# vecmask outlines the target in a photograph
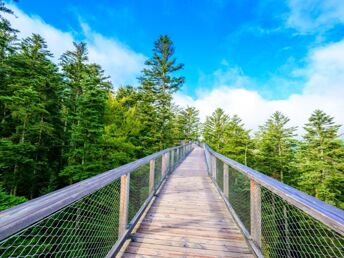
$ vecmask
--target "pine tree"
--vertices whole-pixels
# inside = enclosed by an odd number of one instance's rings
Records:
[[[344,165],[343,161],[344,157],[344,147],[343,142],[339,137],[338,132],[340,125],[335,124],[332,117],[319,110],[315,110],[309,119],[304,128],[306,132],[304,139],[299,149],[297,166],[301,175],[299,181],[300,189],[318,198],[338,207],[344,208],[344,196],[343,192],[344,186]]]
[[[46,43],[39,35],[33,34],[32,36],[23,40],[20,45],[18,53],[9,57],[8,76],[6,82],[8,86],[7,95],[1,97],[2,101],[10,112],[11,116],[6,117],[7,123],[12,125],[12,134],[5,138],[3,149],[9,153],[14,152],[12,159],[7,158],[1,162],[3,166],[7,171],[5,179],[9,183],[4,185],[12,194],[26,195],[29,199],[40,194],[40,189],[47,187],[49,182],[57,168],[54,156],[58,155],[58,151],[55,147],[59,142],[59,135],[58,131],[60,124],[60,118],[59,114],[60,106],[61,85],[62,81],[57,71],[57,67],[50,61],[51,54],[47,49]]]
[[[291,163],[293,160],[293,146],[295,142],[294,138],[296,127],[286,127],[290,119],[280,112],[275,112],[267,121],[263,126],[261,126],[256,138],[257,144],[257,162],[256,166],[258,170],[283,182],[289,182],[291,174],[290,173]]]
[[[226,114],[225,113],[223,109],[219,108],[217,108],[212,114],[211,116],[207,116],[206,120],[203,126],[203,136],[206,143],[217,151],[221,152],[224,146],[225,142],[225,131],[230,119],[228,115]]]
[[[156,150],[165,148],[173,143],[173,136],[172,132],[173,124],[172,101],[172,94],[180,89],[184,82],[184,77],[174,75],[175,73],[183,68],[184,64],[176,64],[176,58],[174,58],[175,49],[173,43],[167,35],[160,36],[158,40],[154,42],[153,56],[145,62],[146,68],[143,69],[142,74],[139,78],[141,85],[142,108],[143,120],[146,120],[146,129],[148,138],[144,139],[148,144],[153,145],[152,148]]]
[[[200,134],[200,125],[199,112],[196,108],[192,107],[186,107],[186,108],[179,111],[176,116],[176,131],[175,135],[176,135],[177,142],[183,141],[187,142],[192,141],[194,142],[199,140]]]
[[[241,120],[236,114],[230,118],[228,123],[225,128],[224,137],[224,146],[221,153],[231,158],[232,159],[237,161],[246,165],[248,164],[249,157],[252,156],[252,142],[249,135],[249,131],[244,129],[244,125]]]
[[[132,87],[129,86],[125,87],[121,87],[114,93],[109,93],[105,113],[105,126],[104,133],[102,137],[105,148],[103,160],[105,160],[107,168],[108,169],[127,163],[136,158],[141,157],[142,149],[140,141],[140,135],[142,127],[141,121],[138,118],[138,92]]]
[[[111,85],[100,66],[95,64],[88,64],[87,49],[85,43],[75,44],[75,50],[66,52],[61,59],[64,73],[67,79],[68,89],[65,100],[64,117],[65,130],[67,139],[69,146],[65,152],[65,156],[67,160],[67,165],[60,174],[70,184],[100,173],[103,171],[103,164],[101,159],[103,152],[101,145],[101,139],[104,129],[104,123],[105,107],[107,98]]]

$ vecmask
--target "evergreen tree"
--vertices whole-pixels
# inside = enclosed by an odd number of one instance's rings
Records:
[[[344,147],[343,142],[339,137],[338,132],[340,125],[335,124],[332,117],[319,110],[315,110],[309,119],[304,128],[306,132],[304,139],[299,149],[297,166],[301,175],[299,181],[300,189],[318,198],[338,207],[344,208],[344,196],[343,192],[344,186]]]
[[[162,149],[172,144],[173,142],[173,136],[172,132],[173,124],[172,101],[172,94],[180,89],[184,82],[184,77],[176,76],[175,73],[183,68],[184,64],[176,64],[176,58],[174,58],[175,49],[173,43],[167,35],[160,36],[158,40],[154,42],[153,56],[145,62],[146,68],[143,68],[142,75],[139,79],[141,83],[142,107],[143,120],[146,120],[146,128],[148,139],[143,139],[148,143],[152,145],[153,149]]]
[[[106,163],[107,169],[109,169],[129,162],[136,158],[141,156],[142,147],[139,143],[142,126],[141,122],[138,118],[138,105],[137,107],[138,93],[133,87],[127,86],[129,87],[121,87],[114,93],[109,93],[105,113],[105,127],[103,136],[103,143],[105,147],[104,155],[104,159]]]
[[[58,151],[54,146],[59,144],[59,134],[60,118],[59,113],[60,107],[61,85],[62,81],[57,71],[57,67],[50,61],[51,54],[47,49],[45,41],[38,34],[33,34],[33,36],[25,39],[21,42],[18,52],[9,57],[9,65],[7,70],[8,76],[6,79],[7,89],[7,94],[0,97],[2,102],[11,115],[4,118],[4,124],[11,125],[11,129],[12,133],[2,140],[2,147],[8,154],[12,153],[11,158],[7,157],[2,157],[1,166],[7,170],[5,179],[8,183],[3,185],[11,194],[25,195],[30,198],[39,195],[39,190],[45,187],[47,187],[57,168],[54,156],[58,155]]]
[[[257,135],[257,162],[256,166],[258,170],[283,182],[289,182],[291,174],[290,173],[291,163],[293,160],[293,146],[295,142],[294,138],[296,127],[287,127],[287,123],[289,122],[289,118],[284,115],[280,112],[275,112],[260,129]]]
[[[221,151],[223,149],[225,142],[225,131],[230,119],[228,115],[226,114],[225,113],[223,109],[219,108],[217,108],[212,114],[211,116],[207,116],[206,120],[203,126],[203,136],[206,143],[217,151]]]
[[[67,165],[60,174],[60,175],[66,179],[68,183],[72,183],[84,179],[102,172],[103,170],[102,155],[101,140],[104,130],[104,123],[105,107],[107,98],[111,85],[100,66],[95,64],[87,64],[87,49],[85,43],[75,44],[75,50],[66,52],[62,57],[62,65],[64,73],[67,79],[68,87],[65,103],[65,130],[69,145],[66,153]]]
[[[236,114],[230,118],[228,123],[225,127],[224,136],[224,146],[221,153],[231,158],[232,159],[237,161],[246,165],[248,164],[249,157],[252,156],[252,142],[249,135],[249,131],[244,129],[244,125],[241,120]]]
[[[178,142],[183,141],[187,142],[192,141],[198,141],[200,136],[200,125],[199,112],[196,108],[192,107],[186,107],[186,108],[179,111],[176,116],[176,137]]]

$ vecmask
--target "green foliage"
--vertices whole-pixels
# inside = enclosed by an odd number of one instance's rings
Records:
[[[146,67],[143,69],[141,78],[139,76],[141,102],[140,106],[142,109],[141,113],[145,128],[143,130],[146,136],[142,139],[146,146],[153,151],[156,150],[163,149],[173,144],[173,119],[174,115],[172,109],[172,94],[179,90],[184,82],[185,78],[174,74],[183,68],[184,64],[176,64],[176,59],[174,56],[175,49],[172,40],[166,35],[160,36],[158,40],[154,42],[153,55],[145,63]]]
[[[283,182],[289,182],[284,177],[290,177],[291,163],[293,160],[293,146],[295,142],[294,138],[296,127],[287,127],[287,123],[289,122],[289,118],[284,115],[280,112],[275,112],[260,129],[256,136],[256,143],[257,147],[256,156],[256,165],[257,169]]]
[[[199,141],[200,133],[200,125],[199,112],[196,108],[187,106],[185,109],[181,109],[177,114],[175,118],[175,137],[177,141],[183,141],[187,142],[191,141],[196,142],[194,141]]]
[[[232,117],[228,116],[221,108],[217,108],[213,113],[212,116],[207,117],[205,122],[203,126],[203,135],[205,142],[209,144],[213,148],[217,151],[241,163],[248,164],[249,158],[252,154],[252,142],[249,135],[249,131],[244,129],[244,125],[239,117],[236,114]]]
[[[1,199],[0,206],[0,211],[7,209],[24,202],[28,200],[24,197],[19,197],[12,195],[7,194],[2,187],[1,185],[0,188],[0,201]]]
[[[344,186],[344,145],[342,140],[340,140],[338,133],[340,126],[335,124],[332,117],[319,110],[315,110],[304,128],[306,132],[304,139],[298,150],[297,157],[298,161],[296,165],[300,174],[300,179],[298,182],[300,189],[310,194],[331,204],[344,208],[344,196],[343,192]]]

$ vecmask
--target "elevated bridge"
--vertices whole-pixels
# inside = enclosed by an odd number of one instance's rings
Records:
[[[215,152],[206,145],[200,146],[189,144],[164,150],[128,164],[22,204],[0,213],[0,257],[245,257],[344,257],[344,211],[325,203]]]

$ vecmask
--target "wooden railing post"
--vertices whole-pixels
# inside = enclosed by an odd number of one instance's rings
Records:
[[[150,165],[149,180],[149,193],[152,193],[154,189],[154,184],[155,168],[155,159],[151,159],[153,160],[150,160]]]
[[[166,155],[166,173],[170,173],[170,152],[167,152]]]
[[[261,248],[261,189],[260,185],[256,183],[252,178],[250,181],[250,207],[251,227],[251,235],[252,239],[259,248]]]
[[[175,160],[174,155],[174,150],[172,150],[171,153],[171,169],[170,167],[171,171],[170,171],[171,173],[173,169],[174,171],[174,158]]]
[[[216,163],[216,157],[212,155],[211,157],[212,161],[212,175],[215,180],[216,180],[216,173],[217,175],[216,171],[217,173],[216,168],[217,170]]]
[[[130,177],[130,173],[127,174],[122,176],[121,177],[120,196],[120,201],[119,220],[119,229],[118,234],[120,238],[124,233],[127,227],[128,219],[128,213],[129,197]]]
[[[162,157],[161,173],[161,176],[163,179],[166,173],[166,154],[163,154]]]
[[[229,178],[228,165],[225,163],[223,163],[223,191],[226,198],[228,199],[229,195]]]

